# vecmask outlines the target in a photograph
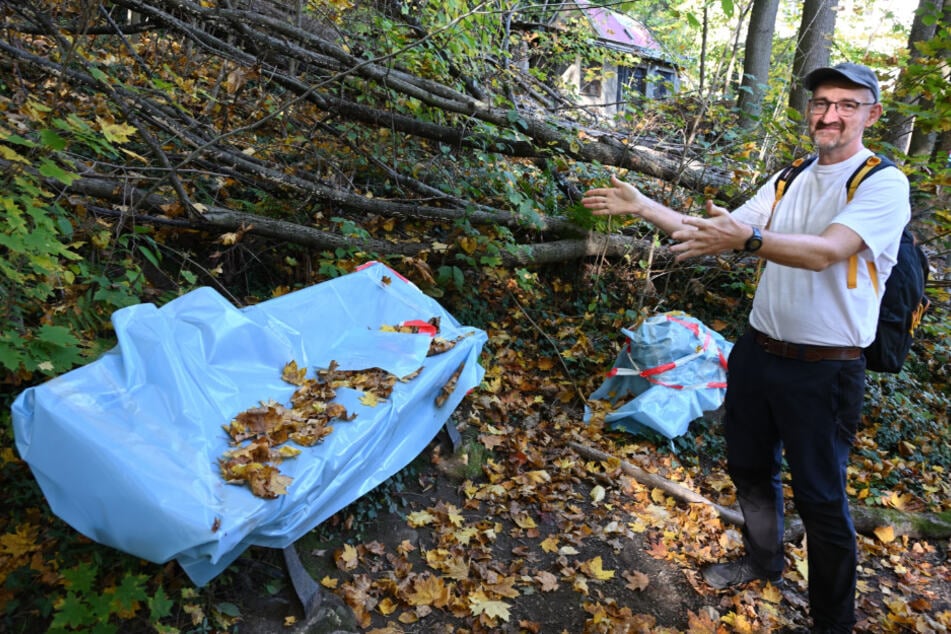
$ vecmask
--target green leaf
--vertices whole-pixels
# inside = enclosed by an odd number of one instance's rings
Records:
[[[724,12],[728,17],[732,17],[734,12],[734,5],[732,0],[721,0],[721,6]]]
[[[80,343],[68,328],[62,326],[42,325],[36,332],[35,337],[37,341],[53,345],[66,347],[69,346],[75,346]],[[91,579],[96,575],[94,569],[91,573],[87,573],[86,580],[91,583]]]
[[[42,144],[54,150],[59,151],[65,149],[67,144],[64,138],[55,131],[51,129],[44,129],[39,133]]]
[[[138,249],[141,254],[154,266],[160,269],[160,265],[159,260],[155,252],[143,245],[138,245]]]
[[[217,611],[228,616],[236,618],[241,616],[240,610],[237,606],[232,603],[228,602],[222,602],[215,606]]]
[[[76,174],[65,170],[48,159],[43,159],[42,163],[39,169],[40,174],[46,177],[55,179],[68,186],[72,184],[76,180],[80,177]]]
[[[24,358],[18,347],[9,344],[9,342],[0,340],[0,365],[11,371],[17,371],[23,362]]]
[[[31,140],[15,134],[11,134],[4,138],[5,141],[13,144],[20,145],[25,147],[32,148],[36,147],[36,144]]]
[[[115,589],[115,593],[113,599],[113,607],[115,612],[132,612],[138,602],[146,601],[148,597],[144,587],[148,577],[143,574],[138,575],[126,574],[123,578],[119,586]]]
[[[65,628],[76,629],[89,624],[90,611],[80,598],[73,592],[68,592],[66,598],[62,600],[58,607],[51,624],[51,629],[60,628]]]
[[[89,68],[90,74],[96,79],[104,83],[109,83],[109,76],[100,69],[93,66]]]
[[[165,592],[163,587],[159,586],[154,595],[148,599],[147,603],[150,613],[150,620],[154,622],[169,615],[176,602],[169,598]]]
[[[92,591],[93,583],[97,574],[97,569],[95,565],[86,563],[82,563],[70,569],[64,570],[62,574],[67,583],[69,590],[81,594],[88,594]]]

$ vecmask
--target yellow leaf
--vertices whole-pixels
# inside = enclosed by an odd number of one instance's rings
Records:
[[[654,488],[651,492],[651,498],[655,503],[660,504],[664,504],[665,500],[665,496],[664,491],[658,488]]]
[[[17,161],[22,163],[29,164],[29,160],[24,157],[8,146],[0,144],[0,158],[10,161]]]
[[[464,522],[464,518],[459,511],[455,506],[450,504],[447,509],[447,518],[450,523],[451,524],[456,527],[460,527]]]
[[[778,604],[782,602],[783,598],[782,594],[778,587],[773,585],[772,583],[767,583],[765,587],[763,588],[762,593],[763,598],[767,601],[774,604]]]
[[[613,570],[604,570],[601,556],[596,556],[584,564],[583,567],[592,578],[603,581],[613,578],[615,574]]]
[[[455,539],[460,545],[468,545],[472,538],[478,535],[478,529],[474,527],[466,527],[452,533]]]
[[[552,553],[558,551],[558,538],[554,535],[549,535],[546,539],[541,542],[541,547],[544,552]]]
[[[419,511],[408,514],[407,521],[410,526],[415,528],[433,523],[436,518],[427,511]]]
[[[469,596],[470,611],[474,616],[485,615],[491,618],[499,618],[506,622],[510,619],[509,606],[505,602],[496,600],[490,600],[483,592],[476,592]]]
[[[34,526],[30,524],[21,524],[16,527],[15,533],[8,533],[0,536],[0,554],[15,557],[21,557],[41,548],[37,542],[38,534],[38,529]]]
[[[426,606],[445,607],[449,602],[451,597],[449,589],[440,577],[432,575],[417,578],[413,584],[413,591],[407,594],[405,598],[408,603],[413,606]]]
[[[893,526],[880,526],[875,528],[873,532],[880,541],[884,543],[891,543],[895,538],[895,534]]]
[[[122,144],[129,141],[132,135],[136,134],[137,130],[133,125],[112,123],[98,116],[97,121],[104,136],[111,142]]]
[[[320,580],[321,585],[327,588],[331,589],[335,589],[338,585],[339,582],[338,579],[326,576]]]
[[[525,529],[536,528],[537,525],[533,519],[526,513],[520,513],[513,516],[514,522],[521,528]]]
[[[478,242],[474,238],[468,237],[463,237],[459,239],[459,245],[466,253],[470,255],[475,252],[478,246]]]
[[[342,550],[336,553],[337,567],[346,571],[351,571],[356,568],[359,560],[359,555],[357,550],[351,544],[345,544]]]
[[[388,597],[386,597],[378,603],[377,607],[384,616],[388,616],[394,612],[398,608],[398,604]]]
[[[371,392],[365,392],[361,398],[359,399],[361,403],[369,407],[373,407],[378,406],[379,400],[375,393]]]

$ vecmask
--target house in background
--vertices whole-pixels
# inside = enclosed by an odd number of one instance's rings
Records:
[[[586,0],[575,0],[566,4],[567,8],[561,11],[556,21],[565,24],[570,20],[590,26],[598,44],[612,51],[624,54],[616,56],[622,62],[595,62],[578,59],[561,73],[562,82],[577,93],[579,103],[591,107],[598,107],[604,115],[614,115],[625,103],[638,98],[662,99],[672,90],[676,92],[679,88],[678,68],[672,63],[659,44],[644,25],[625,14],[602,7],[594,6]]]

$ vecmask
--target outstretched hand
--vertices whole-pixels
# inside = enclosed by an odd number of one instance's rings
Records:
[[[611,187],[591,189],[585,193],[581,201],[582,205],[591,210],[593,215],[615,215],[628,214],[639,215],[641,209],[646,198],[637,188],[630,184],[622,181],[612,174],[611,179]]]
[[[725,251],[742,248],[751,231],[748,225],[736,221],[727,209],[715,205],[710,199],[706,203],[707,218],[684,216],[682,220],[683,227],[670,235],[677,243],[670,248],[677,254],[676,260],[680,261],[692,257],[718,254]]]

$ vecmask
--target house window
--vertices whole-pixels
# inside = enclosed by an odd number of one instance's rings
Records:
[[[579,90],[581,95],[594,98],[600,98],[602,93],[602,67],[589,67],[584,70],[583,75],[580,80]]]
[[[618,68],[617,102],[621,102],[627,100],[639,95],[646,96],[647,92],[646,69],[642,67],[630,67],[622,66]]]
[[[675,79],[673,72],[665,70],[657,70],[654,83],[653,84],[653,97],[656,99],[663,99],[668,96],[670,87],[672,87]]]

